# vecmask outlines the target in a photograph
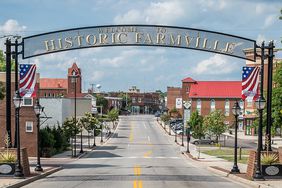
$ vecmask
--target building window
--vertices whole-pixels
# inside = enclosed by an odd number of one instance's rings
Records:
[[[44,93],[44,97],[47,97],[47,93]]]
[[[27,121],[26,124],[26,132],[33,132],[33,122],[31,121]]]
[[[199,98],[197,101],[197,110],[199,114],[200,116],[201,114],[201,100]]]
[[[215,100],[213,99],[212,98],[210,104],[211,112],[215,111]]]
[[[51,93],[49,93],[49,97],[51,97]]]
[[[23,106],[33,106],[33,98],[27,97],[23,97]]]
[[[141,103],[142,101],[142,99],[140,98],[138,98],[138,103]]]
[[[189,93],[189,87],[186,88],[186,93]]]
[[[227,98],[225,101],[225,116],[229,116],[230,110],[230,102]]]

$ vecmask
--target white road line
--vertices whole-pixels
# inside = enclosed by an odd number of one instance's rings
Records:
[[[99,159],[103,160],[108,159],[116,160],[129,159],[182,159],[179,157],[165,157],[161,156],[151,157],[147,156],[149,157],[134,156],[129,156],[131,157],[106,157],[98,158],[100,157],[95,158],[91,158],[91,160],[94,159],[101,160]],[[83,160],[87,160],[87,158],[83,158]]]
[[[144,128],[147,129],[147,127],[145,123],[143,123]]]

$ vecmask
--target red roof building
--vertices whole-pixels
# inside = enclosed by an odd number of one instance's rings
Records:
[[[231,111],[232,107],[236,101],[240,102],[240,106],[243,108],[244,106],[241,100],[241,81],[197,81],[190,77],[188,77],[182,80],[182,87],[179,89],[181,93],[180,97],[182,97],[183,105],[182,109],[178,109],[180,114],[183,115],[183,111],[185,120],[189,120],[192,113],[197,110],[202,116],[206,116],[211,112],[215,110],[221,110],[224,114],[226,118],[225,123],[230,126],[232,126],[234,121],[234,116]],[[175,108],[176,101],[174,96],[172,98],[173,94],[168,88],[167,99],[168,103],[172,103],[175,105],[169,105],[167,106],[169,110]],[[239,128],[243,128],[241,123]]]

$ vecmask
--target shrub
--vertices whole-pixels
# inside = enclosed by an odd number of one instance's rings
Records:
[[[0,153],[0,162],[3,163],[15,163],[16,161],[16,155],[14,153],[10,152],[2,152],[4,153]]]
[[[265,165],[269,165],[274,164],[278,162],[278,154],[274,153],[264,153],[263,155],[262,153],[261,163]]]

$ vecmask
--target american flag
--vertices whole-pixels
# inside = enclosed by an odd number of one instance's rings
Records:
[[[36,81],[36,65],[26,64],[21,64],[20,67],[20,78],[19,89],[21,97],[35,97],[36,95],[35,87]]]
[[[242,76],[242,98],[244,101],[247,97],[252,99],[254,100],[258,97],[259,93],[258,94],[259,88],[259,69],[260,71],[259,67],[243,67]]]

